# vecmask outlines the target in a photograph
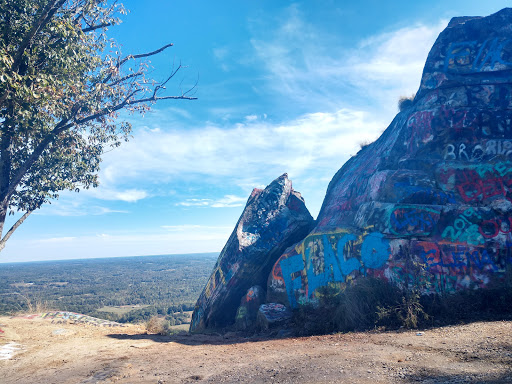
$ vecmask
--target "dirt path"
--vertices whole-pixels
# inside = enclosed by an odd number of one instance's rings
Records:
[[[356,333],[270,340],[251,338],[192,335],[165,337],[145,334],[141,327],[112,328],[78,324],[52,324],[49,320],[0,317],[0,346],[16,342],[20,348],[10,360],[0,360],[0,384],[28,383],[54,384],[99,383],[267,383],[467,383],[512,383],[512,322],[475,323],[467,325],[440,328],[424,331],[418,336],[416,332]]]

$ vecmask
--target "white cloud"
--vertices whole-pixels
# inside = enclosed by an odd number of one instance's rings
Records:
[[[326,169],[332,172],[357,151],[358,143],[365,140],[374,140],[386,126],[386,122],[370,118],[368,114],[362,111],[342,109],[332,113],[320,113],[308,114],[281,124],[273,124],[267,120],[250,122],[242,125],[225,126],[222,130],[219,126],[212,125],[199,129],[191,129],[186,131],[166,130],[159,132],[141,131],[119,151],[115,151],[106,155],[101,174],[101,180],[107,185],[116,185],[120,183],[160,183],[188,179],[192,177],[209,176],[217,178],[218,182],[222,182],[222,178],[239,179],[241,175],[252,177],[269,181],[287,171],[292,178],[308,172],[323,173]],[[147,192],[138,189],[128,190],[125,194],[100,188],[96,197],[107,199],[122,199],[126,201],[132,201],[149,196]],[[215,202],[189,199],[180,205],[186,206],[215,204]],[[219,200],[217,204],[229,204]]]
[[[222,198],[218,200],[211,205],[214,209],[215,208],[236,207],[245,206],[247,199],[246,197],[240,197],[232,195],[227,195]]]
[[[189,225],[182,225],[178,226],[163,226],[163,228],[153,228],[149,231],[139,231],[119,233],[99,233],[95,235],[68,237],[55,237],[44,239],[25,240],[14,238],[9,242],[2,254],[1,262],[37,260],[42,255],[46,255],[46,259],[86,258],[95,257],[103,257],[192,253],[199,253],[220,251],[225,244],[233,230],[233,227],[217,226]],[[63,247],[73,252],[62,252]]]
[[[206,230],[219,231],[223,233],[225,233],[225,231],[229,231],[234,229],[230,227],[216,226],[193,225],[165,225],[160,227],[168,231],[174,232],[201,231]]]
[[[88,193],[93,196],[99,199],[104,200],[114,200],[128,202],[132,203],[149,197],[149,194],[144,190],[133,188],[129,189],[119,190],[103,186],[93,189],[89,190]],[[151,132],[154,133],[159,133],[157,132]]]
[[[158,119],[145,120],[146,128],[137,131],[134,138],[120,150],[106,155],[101,174],[102,182],[108,186],[126,185],[133,187],[124,191],[119,188],[99,189],[98,198],[136,201],[152,194],[150,185],[185,181],[243,186],[245,193],[257,185],[265,184],[285,172],[302,186],[300,190],[306,194],[310,183],[316,184],[315,199],[324,192],[327,182],[342,164],[358,151],[358,143],[375,140],[387,126],[396,112],[396,104],[400,95],[409,95],[418,88],[423,64],[438,32],[446,25],[446,20],[430,26],[419,24],[373,36],[355,44],[354,48],[333,50],[333,37],[307,23],[296,6],[292,6],[286,19],[273,31],[269,30],[264,38],[256,36],[251,42],[256,60],[252,64],[265,69],[268,90],[288,97],[291,103],[300,98],[318,112],[305,114],[296,118],[276,123],[270,119],[259,119],[257,114],[246,115],[240,122],[227,123],[227,119],[240,114],[234,106],[213,110],[223,125],[209,123],[186,130],[171,129],[158,123]],[[218,207],[243,206],[246,199],[229,200],[226,196],[222,199],[187,199],[176,204],[183,207]],[[362,98],[371,101],[363,107],[350,106],[355,98],[354,91]],[[228,48],[222,47],[213,51],[216,59],[224,59],[228,54]],[[145,191],[135,186],[144,185]],[[353,91],[344,95],[348,88]]]
[[[448,20],[443,20],[434,25],[419,24],[369,37],[352,48],[343,47],[337,48],[336,37],[309,24],[297,6],[291,6],[286,17],[274,30],[259,31],[251,41],[256,62],[268,71],[266,86],[274,91],[297,102],[313,105],[317,108],[337,108],[341,105],[353,105],[356,96],[363,100],[377,103],[381,110],[391,109],[391,115],[395,115],[397,99],[401,95],[410,95],[418,90],[423,66],[429,51],[439,33],[447,24]]]
[[[83,190],[78,194],[73,192],[65,191],[61,192],[59,200],[55,200],[48,204],[43,205],[41,209],[34,211],[33,215],[51,216],[74,217],[90,215],[95,216],[117,213],[129,214],[129,212],[125,210],[118,210],[103,206],[87,203],[85,202],[91,190]]]
[[[247,197],[240,197],[233,195],[227,195],[222,198],[216,200],[210,199],[187,199],[182,202],[176,203],[177,206],[190,207],[199,207],[203,208],[207,207],[218,208],[227,208],[244,206],[247,200]]]
[[[226,47],[218,47],[220,48],[215,48],[212,50],[214,58],[219,62],[220,66],[223,71],[228,72],[231,68],[226,62],[227,57],[228,59],[229,53],[229,49]]]
[[[218,60],[222,60],[226,58],[229,52],[228,48],[226,47],[218,47],[220,48],[215,48],[212,50],[214,57]]]
[[[367,88],[375,92],[374,96],[383,105],[388,106],[387,99],[391,98],[392,102],[396,104],[399,95],[409,95],[415,92],[419,87],[423,68],[429,51],[438,35],[448,24],[448,20],[441,20],[437,24],[428,26],[423,24],[419,24],[368,38],[360,43],[357,50],[351,51],[350,56],[340,70],[347,71],[349,81],[359,87]]]
[[[211,205],[212,201],[211,199],[186,199],[186,201],[176,203],[177,206],[192,207],[206,207]]]

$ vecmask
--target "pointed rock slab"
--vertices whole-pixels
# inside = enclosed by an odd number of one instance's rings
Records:
[[[504,279],[506,267],[512,264],[512,215],[511,211],[512,191],[512,9],[508,8],[490,16],[454,18],[438,38],[427,59],[420,88],[414,101],[398,115],[378,140],[363,149],[340,169],[330,183],[315,227],[305,239],[287,250],[276,263],[268,279],[267,300],[293,307],[315,299],[320,286],[337,285],[342,289],[353,280],[367,276],[382,278],[405,287],[416,285],[424,293],[448,293],[463,289],[484,288],[494,279]]]
[[[241,299],[250,287],[257,285],[266,286],[267,277],[275,262],[287,247],[303,238],[310,230],[313,224],[313,220],[300,194],[293,190],[291,182],[285,173],[263,190],[254,189],[233,232],[221,253],[209,280],[199,298],[192,316],[191,331],[198,331],[229,326],[235,322],[236,312]]]

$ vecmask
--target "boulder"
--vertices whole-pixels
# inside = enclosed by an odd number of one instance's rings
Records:
[[[261,286],[255,286],[248,289],[246,294],[242,298],[239,306],[236,313],[235,325],[236,329],[242,331],[246,331],[251,329],[255,327],[257,316],[258,310],[260,306],[265,300],[265,292]]]
[[[239,303],[249,288],[257,285],[265,287],[268,275],[277,259],[286,248],[303,238],[312,228],[313,220],[300,194],[293,190],[291,182],[285,173],[263,190],[254,189],[240,218],[227,243],[220,254],[218,260],[208,281],[196,304],[193,314],[190,331],[227,327],[234,323]]]
[[[300,303],[315,300],[318,288],[329,285],[343,288],[354,280],[368,276],[384,279],[403,287],[415,287],[425,294],[437,293],[444,294],[464,289],[485,288],[494,280],[505,279],[505,270],[512,262],[512,9],[508,8],[487,17],[461,17],[452,19],[435,43],[428,56],[418,92],[407,108],[400,112],[378,140],[364,148],[338,171],[330,183],[315,227],[304,239],[287,249],[275,264],[268,278],[267,300],[294,308]]]
[[[292,313],[288,309],[287,307],[281,304],[277,303],[266,303],[268,304],[263,304],[259,307],[257,320],[260,329],[264,330],[268,330],[272,327],[280,326],[287,322],[292,317]]]

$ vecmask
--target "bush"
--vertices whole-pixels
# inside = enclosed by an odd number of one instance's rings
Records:
[[[152,316],[146,323],[146,330],[150,333],[162,335],[168,335],[170,332],[170,326],[169,321],[162,317],[156,316]]]
[[[413,106],[414,104],[415,93],[409,97],[403,96],[400,97],[398,103],[398,108],[400,112],[401,112]]]
[[[401,298],[401,291],[395,286],[383,280],[374,278],[360,278],[343,291],[339,288],[330,286],[319,288],[318,293],[318,302],[301,305],[294,313],[292,321],[296,332],[301,335],[319,334],[337,332],[343,332],[373,328],[379,320],[378,308],[385,308],[399,305]],[[396,320],[389,318],[381,322],[391,325]]]
[[[409,329],[418,327],[420,320],[430,320],[430,315],[426,313],[423,306],[420,301],[421,297],[419,291],[415,290],[413,291],[403,291],[400,303],[397,305],[393,305],[385,307],[377,307],[377,314],[379,321],[386,319],[392,319],[393,324]]]
[[[441,294],[421,295],[421,286],[414,282],[407,284],[408,289],[402,289],[384,280],[373,278],[359,278],[343,291],[338,287],[330,286],[317,289],[318,300],[304,305],[295,310],[292,320],[292,325],[297,335],[307,335],[366,330],[378,326],[389,328],[415,328],[428,326],[437,325],[455,324],[463,322],[512,319],[512,269],[508,268],[507,274],[494,277],[487,288],[461,291],[449,294]]]
[[[362,150],[366,148],[371,144],[374,142],[369,140],[364,140],[359,143],[360,149]]]

